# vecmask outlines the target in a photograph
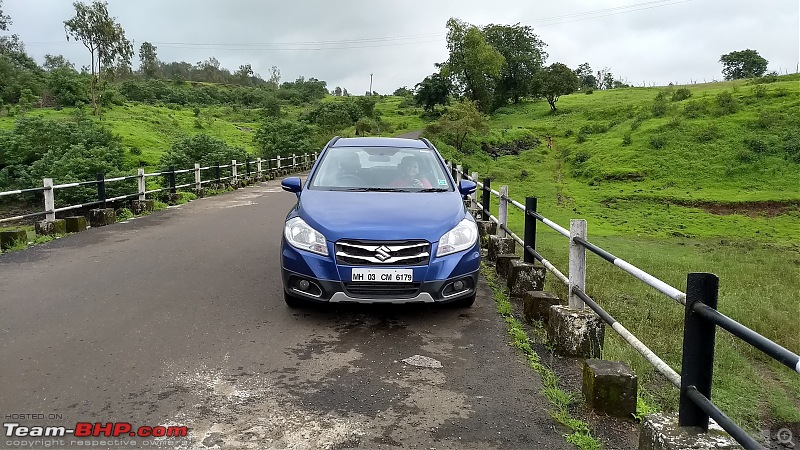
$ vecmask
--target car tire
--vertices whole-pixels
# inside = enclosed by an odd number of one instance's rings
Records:
[[[306,305],[308,303],[303,299],[299,298],[289,294],[284,291],[284,299],[286,304],[291,308],[300,308]]]
[[[459,308],[467,308],[471,307],[474,303],[476,298],[476,293],[473,293],[471,296],[460,299],[453,302],[452,305]]]

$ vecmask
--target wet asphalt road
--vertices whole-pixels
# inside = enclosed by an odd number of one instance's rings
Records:
[[[546,410],[539,380],[509,344],[504,325],[484,284],[472,309],[419,306],[344,306],[291,310],[283,302],[279,269],[279,246],[283,220],[296,198],[271,181],[103,228],[94,229],[19,252],[0,255],[0,412],[4,423],[15,422],[23,426],[72,426],[78,422],[129,422],[134,426],[188,426],[189,439],[170,442],[129,437],[114,448],[138,448],[152,442],[165,448],[247,448],[332,449],[357,448],[484,449],[569,449]],[[0,448],[19,448],[39,438],[3,437]],[[421,367],[402,360],[417,355],[439,367]],[[55,448],[77,448],[69,435]]]

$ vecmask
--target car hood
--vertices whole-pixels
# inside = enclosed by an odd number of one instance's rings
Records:
[[[460,195],[456,192],[352,192],[307,190],[302,191],[298,206],[298,215],[330,241],[342,239],[388,240],[421,239],[436,242],[465,217],[465,208]]]

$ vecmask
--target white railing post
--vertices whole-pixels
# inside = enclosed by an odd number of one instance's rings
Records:
[[[139,168],[137,171],[137,187],[139,195],[138,200],[143,201],[146,199],[146,191],[145,172],[143,168]]]
[[[281,156],[279,155],[277,155],[277,162],[276,167],[279,172],[281,169]]]
[[[44,206],[46,214],[46,221],[55,221],[54,202],[53,178],[43,178],[43,185],[45,189],[43,192],[44,196]]]
[[[477,194],[478,190],[476,187],[476,189],[470,196],[470,206],[475,207],[477,207]],[[472,181],[473,181],[477,183],[478,179],[478,172],[472,172]]]
[[[257,166],[257,171],[259,179],[261,178],[262,174],[262,159],[259,157],[256,162]]]
[[[507,199],[508,195],[508,185],[501,186],[499,191],[500,195],[498,210],[498,220],[499,222],[497,232],[498,237],[506,237],[507,233],[503,227],[507,227],[507,215],[508,203]]]
[[[199,193],[201,191],[202,187],[201,177],[201,173],[200,169],[201,165],[199,163],[195,163],[194,168],[195,177],[196,189]]]
[[[292,156],[292,165],[291,167],[292,171],[297,171],[297,159],[296,154],[293,153]]]
[[[238,173],[236,164],[236,160],[232,160],[231,162],[232,174],[232,178],[234,185],[238,180]]]
[[[573,287],[577,286],[581,291],[585,292],[586,263],[586,250],[582,245],[574,241],[575,237],[586,238],[587,224],[585,219],[572,219],[570,223],[569,270],[569,307],[575,309],[584,309],[584,303],[579,297],[572,292]]]
[[[317,152],[315,152],[313,153],[314,159],[314,161],[316,161],[318,157],[318,156]]]
[[[456,184],[459,185],[463,178],[462,173],[462,167],[459,163],[456,168],[457,168],[457,173]]]

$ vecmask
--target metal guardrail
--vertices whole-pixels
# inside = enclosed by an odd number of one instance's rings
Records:
[[[194,168],[178,169],[171,167],[161,172],[145,173],[144,169],[139,168],[136,175],[114,177],[106,179],[104,174],[98,174],[97,180],[55,184],[51,178],[43,178],[43,187],[31,188],[0,192],[0,197],[42,192],[44,199],[44,211],[9,217],[0,218],[0,223],[17,221],[45,215],[46,220],[55,220],[55,213],[101,205],[104,209],[105,204],[135,198],[145,200],[148,195],[168,191],[175,194],[180,189],[194,186],[198,190],[211,183],[222,183],[231,180],[236,183],[241,177],[260,176],[267,174],[274,176],[277,172],[285,170],[294,170],[299,167],[309,165],[317,159],[317,152],[286,157],[277,156],[271,159],[258,158],[252,161],[248,158],[243,162],[232,161],[228,164],[216,164],[212,166],[203,167],[198,163],[194,163]],[[55,191],[90,185],[97,186],[97,201],[55,208]],[[106,188],[108,183],[128,181],[137,179],[137,192],[108,198],[106,196]],[[167,187],[147,190],[147,178],[161,177],[167,181]],[[190,173],[194,174],[194,181],[184,180],[180,184],[175,180],[178,175],[185,177]],[[202,175],[203,171],[213,171],[211,179],[203,179]],[[243,167],[243,173],[238,172]]]
[[[570,307],[581,309],[586,305],[591,309],[675,386],[680,389],[679,426],[693,426],[708,431],[709,418],[713,419],[739,443],[747,449],[764,449],[761,445],[728,417],[710,401],[716,327],[720,327],[800,374],[800,356],[717,311],[718,279],[715,275],[706,273],[690,273],[687,277],[687,293],[682,291],[588,241],[585,234],[586,220],[571,220],[569,231],[537,212],[537,197],[527,197],[524,205],[508,197],[508,187],[504,186],[498,191],[491,189],[491,180],[487,178],[480,182],[477,174],[450,162],[450,167],[456,180],[464,178],[474,181],[482,190],[481,202],[477,202],[477,192],[471,196],[471,203],[480,208],[483,220],[496,222],[499,234],[506,233],[523,247],[525,262],[538,261],[568,287]],[[680,375],[622,325],[585,292],[586,249],[684,306],[685,311],[682,365]],[[537,220],[570,240],[569,276],[565,275],[536,250],[536,226]],[[509,204],[525,212],[524,238],[520,237],[507,227],[507,208]],[[490,215],[491,195],[499,198],[498,217]]]

